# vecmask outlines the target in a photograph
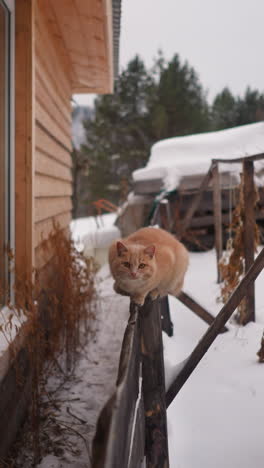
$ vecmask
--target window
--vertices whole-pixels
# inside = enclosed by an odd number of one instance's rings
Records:
[[[11,133],[11,118],[12,82],[11,70],[12,64],[12,38],[11,34],[12,24],[12,6],[10,0],[0,0],[0,303],[4,303],[7,290],[10,283],[10,274],[8,270],[8,258],[6,250],[7,245],[12,246],[11,223],[12,200],[11,187],[12,148]]]

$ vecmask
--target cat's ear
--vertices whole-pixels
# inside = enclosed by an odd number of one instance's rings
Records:
[[[153,257],[155,253],[155,247],[154,245],[150,245],[144,249],[144,253],[150,256],[150,258],[154,258]]]
[[[128,251],[128,250],[122,242],[118,241],[117,242],[116,246],[117,248],[117,252],[120,257],[123,253],[124,253]]]

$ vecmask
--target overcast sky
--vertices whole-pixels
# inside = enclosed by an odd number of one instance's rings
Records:
[[[151,66],[158,49],[162,49],[166,58],[170,59],[174,53],[178,53],[183,61],[187,60],[196,71],[204,88],[208,90],[208,95],[210,100],[227,85],[235,95],[244,93],[247,85],[263,92],[264,88],[264,0],[258,0],[122,0],[121,36],[120,41],[120,71],[124,68],[129,60],[137,53],[141,56],[147,67]],[[80,100],[85,103],[85,98]]]

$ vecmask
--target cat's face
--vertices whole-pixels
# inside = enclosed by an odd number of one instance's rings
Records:
[[[117,253],[116,272],[121,279],[134,280],[146,280],[152,276],[154,272],[155,268],[154,256],[155,254],[155,246],[151,245],[147,247],[145,247],[138,245],[133,245],[125,246],[122,242],[117,242],[116,249],[117,247]]]

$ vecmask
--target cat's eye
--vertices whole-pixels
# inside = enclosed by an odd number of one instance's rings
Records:
[[[122,263],[125,267],[130,268],[130,263],[128,262],[124,262]]]
[[[140,263],[139,266],[140,270],[141,269],[145,268],[146,265],[144,263]]]

